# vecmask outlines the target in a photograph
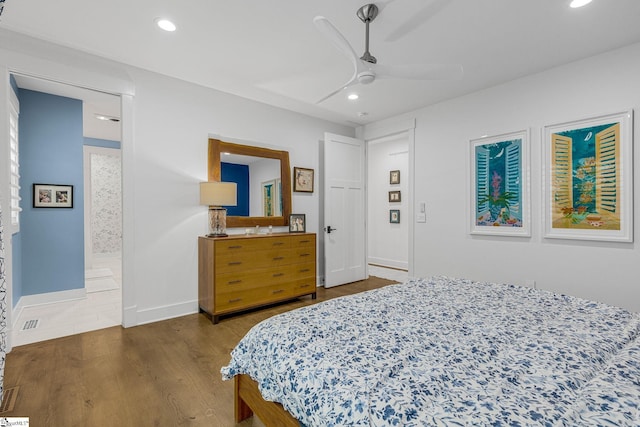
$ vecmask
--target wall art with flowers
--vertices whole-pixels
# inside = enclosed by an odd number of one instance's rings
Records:
[[[546,169],[544,190],[545,208],[545,237],[552,238],[617,241],[628,242],[632,241],[632,144],[632,110],[619,113],[545,127],[543,139],[545,148],[544,158]]]
[[[528,152],[529,152],[528,131],[522,131],[471,140],[471,234],[481,234],[519,236],[530,236],[529,177]]]

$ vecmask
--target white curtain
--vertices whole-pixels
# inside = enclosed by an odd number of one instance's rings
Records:
[[[2,207],[0,203],[0,400],[1,402],[4,390],[4,371],[6,352],[6,344],[7,324],[6,320],[7,306],[7,288],[5,274],[4,242],[4,232],[2,222]]]

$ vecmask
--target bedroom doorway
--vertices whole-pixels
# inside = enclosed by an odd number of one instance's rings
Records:
[[[389,136],[372,139],[367,141],[367,242],[367,261],[370,275],[396,280],[400,277],[406,278],[409,267],[409,225],[411,221],[411,213],[412,199],[409,190],[410,175],[409,164],[409,140],[407,131]]]
[[[14,281],[13,286],[19,297],[12,310],[15,315],[13,319],[12,341],[14,346],[60,337],[122,324],[122,260],[119,251],[116,257],[105,261],[118,282],[117,294],[105,292],[104,283],[99,284],[103,288],[89,290],[86,281],[84,288],[64,290],[46,286],[37,293],[23,295],[23,283]],[[81,122],[82,141],[78,141],[78,145],[96,145],[105,150],[117,145],[117,171],[120,176],[120,153],[121,129],[119,119],[121,112],[121,96],[25,75],[12,74],[17,90],[25,89],[33,93],[39,93],[35,99],[50,100],[36,106],[56,105],[58,99],[69,99],[82,101],[82,117],[71,117],[72,125],[66,125],[67,116],[57,116],[63,128],[75,127],[77,122]],[[84,259],[83,239],[63,250],[52,246],[51,252],[74,253],[68,264],[79,271],[80,278],[86,277],[84,267],[88,261]],[[29,225],[23,224],[19,238],[21,242],[22,252],[17,254],[21,259],[20,265],[25,266],[38,262],[31,251],[25,249]],[[63,166],[68,169],[79,170],[80,180],[75,182],[77,203],[86,197],[80,187],[83,183],[83,160],[76,158]],[[122,197],[119,192],[116,197],[120,202],[118,207],[119,217],[118,221],[122,224]],[[82,229],[84,225],[84,218],[72,221]],[[53,178],[66,172],[59,173],[52,169],[49,173]],[[82,210],[84,206],[80,202],[74,208]],[[31,183],[26,181],[20,184],[26,188]],[[22,167],[30,167],[28,159]],[[23,197],[23,210],[25,201],[29,203],[28,198]],[[22,269],[16,276],[23,278]],[[122,232],[118,236],[121,245]],[[48,240],[50,244],[55,245],[55,241]],[[29,126],[41,126],[37,123]],[[74,150],[81,148],[74,145]],[[59,277],[63,282],[66,277]]]

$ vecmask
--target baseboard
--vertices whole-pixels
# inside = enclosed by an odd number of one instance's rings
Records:
[[[76,289],[54,292],[22,296],[14,308],[13,307],[12,317],[15,327],[15,322],[20,316],[23,309],[29,307],[76,300],[82,299],[86,298],[86,288],[80,288]]]
[[[387,267],[404,270],[408,270],[408,262],[375,257],[368,257],[367,262],[369,264],[374,264],[378,266]]]
[[[194,300],[185,302],[169,305],[136,311],[135,315],[136,321],[136,325],[125,325],[125,327],[140,325],[151,323],[197,313],[199,312],[198,300]]]

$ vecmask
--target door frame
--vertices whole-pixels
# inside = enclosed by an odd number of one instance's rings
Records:
[[[135,84],[121,64],[108,65],[103,61],[82,53],[72,55],[65,49],[38,40],[30,49],[20,50],[9,50],[0,45],[1,58],[0,64],[0,135],[8,131],[8,120],[6,112],[10,88],[10,74],[22,74],[89,89],[114,94],[121,98],[121,140],[122,154],[123,244],[122,299],[123,319],[122,323],[124,327],[137,325],[135,297],[134,264],[134,209],[135,203],[133,158],[134,160],[133,103],[135,92]],[[6,293],[7,303],[7,352],[11,351],[12,347],[13,315],[12,246],[9,242],[5,247],[6,275],[8,288]],[[60,52],[59,57],[55,60],[41,58],[37,52],[43,45],[52,53]],[[0,180],[0,198],[8,191],[8,184],[4,176]],[[27,40],[18,35],[13,40],[17,47],[24,46],[20,41]],[[10,220],[9,211],[3,210],[3,224]],[[71,59],[82,59],[83,66],[69,66],[68,63],[77,64]],[[0,137],[0,150],[4,150],[8,141]]]
[[[356,131],[356,137],[365,141],[365,165],[368,165],[368,151],[369,141],[389,137],[403,133],[406,133],[409,153],[408,158],[408,204],[409,208],[407,213],[402,215],[408,220],[408,278],[413,278],[415,269],[415,219],[416,203],[414,199],[415,189],[415,134],[416,118],[411,118],[381,123],[376,123],[358,128]],[[365,207],[369,202],[368,191],[365,191]],[[365,166],[365,179],[368,180],[369,169]],[[367,248],[368,248],[368,232],[365,236]],[[369,273],[367,263],[366,272],[367,278]]]

